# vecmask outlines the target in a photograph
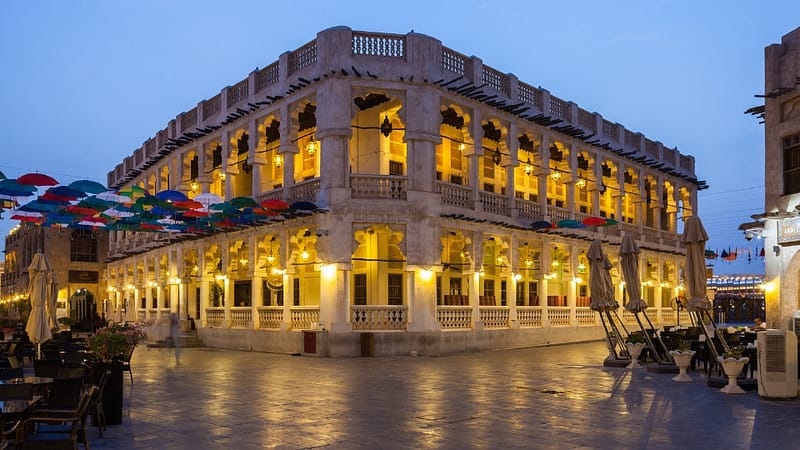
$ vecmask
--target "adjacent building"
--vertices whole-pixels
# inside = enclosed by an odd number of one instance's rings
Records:
[[[765,270],[767,283],[766,312],[768,325],[773,328],[792,329],[792,320],[800,311],[798,293],[800,286],[800,257],[797,252],[800,248],[800,153],[800,61],[800,27],[781,37],[781,43],[768,46],[765,50],[765,77],[764,106],[755,108],[748,111],[762,116],[765,126],[765,213],[753,217],[761,223],[743,224],[742,229],[754,235],[761,234],[765,240]]]
[[[150,191],[179,190],[193,198],[210,193],[228,200],[247,196],[271,206],[293,204],[301,212],[256,226],[222,227],[214,234],[111,232],[106,275],[110,317],[151,322],[155,336],[173,311],[193,322],[207,346],[345,356],[364,354],[435,354],[539,345],[599,338],[603,332],[596,313],[589,309],[588,262],[585,255],[592,240],[601,239],[614,267],[611,272],[621,301],[624,295],[617,260],[621,233],[632,233],[641,247],[641,280],[650,318],[657,324],[676,324],[672,300],[678,295],[684,250],[680,242],[681,217],[697,214],[697,191],[707,186],[694,175],[694,158],[568,101],[443,45],[438,39],[412,32],[404,35],[362,32],[339,26],[320,32],[317,37],[178,115],[107,175],[111,188],[143,188]],[[634,317],[620,309],[624,321],[635,325]]]

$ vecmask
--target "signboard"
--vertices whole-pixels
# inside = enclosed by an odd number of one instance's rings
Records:
[[[789,245],[791,244],[800,243],[800,217],[794,217],[781,220],[778,223],[778,227],[777,240],[780,245]]]
[[[70,270],[68,274],[69,283],[87,283],[94,284],[98,283],[99,276],[97,271],[88,271]]]

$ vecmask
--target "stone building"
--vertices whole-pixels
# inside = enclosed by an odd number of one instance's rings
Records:
[[[173,311],[194,322],[202,339],[211,346],[345,356],[360,354],[433,354],[539,345],[599,338],[603,330],[589,305],[587,248],[593,239],[602,239],[615,267],[622,233],[633,233],[641,248],[641,276],[650,317],[658,324],[676,323],[670,302],[677,294],[684,251],[680,243],[681,217],[697,213],[697,190],[706,187],[694,174],[694,158],[502,72],[449,48],[430,36],[414,33],[402,35],[362,32],[340,27],[322,31],[312,40],[177,116],[107,175],[112,188],[138,186],[154,192],[173,188],[196,198],[208,192],[229,200],[243,195],[271,205],[306,203],[301,212],[263,225],[221,229],[214,234],[114,232],[110,238],[107,276],[113,309],[128,319],[154,322],[153,335]],[[612,270],[620,301],[624,296],[618,269]],[[635,325],[634,317],[620,310],[623,320]]]
[[[765,50],[765,76],[764,107],[750,109],[753,113],[762,114],[765,126],[765,213],[754,217],[760,222],[742,225],[752,235],[761,234],[765,240],[765,276],[768,288],[766,295],[766,316],[768,325],[772,328],[791,328],[793,318],[800,308],[798,293],[800,277],[800,215],[800,114],[800,27],[781,37],[781,43],[768,46]]]
[[[57,303],[59,317],[69,315],[76,321],[76,330],[81,328],[80,321],[89,329],[95,312],[100,316],[103,312],[103,307],[108,305],[102,302],[107,299],[106,283],[102,276],[108,249],[108,233],[102,230],[49,228],[22,222],[5,237],[5,265],[0,282],[0,300],[14,308],[27,308],[17,302],[28,302],[29,283],[28,268],[36,252],[42,252],[54,271],[58,293]]]

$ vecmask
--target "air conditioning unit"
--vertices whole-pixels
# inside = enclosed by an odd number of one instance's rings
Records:
[[[798,394],[797,338],[793,331],[771,329],[757,333],[758,375],[759,373],[758,391],[760,396],[768,398],[795,398]]]

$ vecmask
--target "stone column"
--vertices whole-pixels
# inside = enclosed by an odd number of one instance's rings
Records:
[[[542,166],[537,174],[538,180],[538,201],[540,205],[542,217],[543,220],[547,220],[548,214],[547,191],[548,177],[550,173],[549,166],[549,162],[550,156],[549,151],[549,147],[551,140],[547,134],[543,134],[541,144],[539,148],[539,155]]]
[[[318,170],[320,181],[319,206],[326,206],[350,200],[349,181],[349,141],[352,133],[351,125],[352,96],[349,81],[329,79],[317,89],[317,127],[316,136],[320,143],[320,168],[325,167],[324,171]]]

